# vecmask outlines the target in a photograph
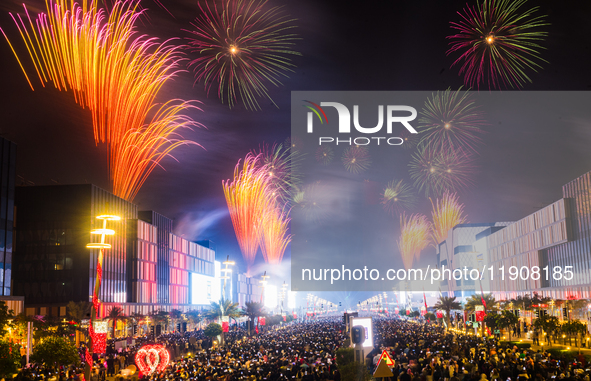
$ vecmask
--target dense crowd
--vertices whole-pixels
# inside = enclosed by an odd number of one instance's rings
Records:
[[[142,376],[145,381],[258,380],[288,380],[305,381],[342,380],[335,359],[338,348],[345,346],[348,335],[340,317],[336,318],[290,323],[254,336],[248,336],[244,330],[236,328],[225,334],[225,346],[216,345],[200,331],[166,334],[156,340],[167,347],[171,355],[171,363],[163,372]],[[375,347],[367,356],[365,365],[370,373],[374,371],[383,350],[387,350],[394,362],[392,379],[403,381],[470,381],[503,380],[520,381],[531,380],[590,381],[590,373],[583,355],[568,361],[555,359],[546,352],[501,345],[496,339],[445,332],[440,326],[397,319],[388,319],[374,318]],[[117,375],[121,369],[134,362],[135,353],[140,347],[148,342],[148,338],[138,338],[134,344],[117,351],[112,341],[104,357],[95,357],[95,368],[90,381],[101,381]],[[46,381],[54,378],[58,381],[71,380],[78,381],[77,374],[83,370],[71,367],[55,372],[35,365],[19,374],[18,379]]]

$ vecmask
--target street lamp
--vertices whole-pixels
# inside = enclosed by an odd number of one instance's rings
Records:
[[[232,300],[232,297],[228,298],[227,295],[226,283],[229,278],[230,280],[230,275],[229,275],[232,271],[233,270],[227,267],[235,265],[235,262],[229,260],[229,255],[227,255],[227,260],[221,263],[226,266],[224,267],[226,268],[219,270],[223,272],[223,276],[219,279],[224,279],[224,299],[228,300]]]
[[[111,245],[105,242],[105,238],[107,235],[112,236],[116,233],[111,229],[107,229],[107,221],[119,221],[121,218],[115,215],[103,214],[95,217],[98,219],[103,221],[102,228],[100,228],[91,230],[91,234],[101,236],[100,242],[88,243],[85,248],[94,249],[99,249],[99,252],[97,260],[95,285],[92,298],[91,315],[91,320],[89,324],[89,330],[90,344],[87,348],[85,358],[86,362],[85,369],[85,379],[90,381],[90,374],[93,363],[92,352],[96,344],[97,344],[93,324],[95,323],[100,307],[100,303],[98,296],[100,289],[103,271],[102,267],[103,261],[103,249],[111,249]]]

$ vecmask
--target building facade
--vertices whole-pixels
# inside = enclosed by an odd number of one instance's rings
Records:
[[[102,221],[95,217],[102,214],[120,215],[121,221],[109,221],[107,227],[116,231],[114,236],[107,236],[107,243],[111,244],[111,249],[105,249],[103,259],[103,273],[99,298],[103,302],[100,315],[104,316],[113,305],[121,306],[127,316],[135,312],[144,314],[161,309],[167,310],[178,309],[182,311],[203,308],[210,303],[194,304],[191,295],[200,291],[192,288],[191,282],[197,276],[210,281],[214,288],[219,288],[220,280],[215,271],[215,251],[172,234],[172,220],[152,211],[138,211],[137,206],[93,185],[65,185],[16,187],[16,218],[15,225],[16,239],[14,251],[13,281],[16,294],[25,296],[25,311],[27,315],[46,315],[65,316],[67,302],[91,301],[96,277],[96,266],[99,250],[86,248],[87,243],[99,241],[101,237],[90,235],[91,229],[102,228]]]

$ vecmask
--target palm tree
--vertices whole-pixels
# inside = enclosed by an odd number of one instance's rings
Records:
[[[263,303],[253,302],[248,302],[244,305],[246,305],[246,310],[244,311],[244,315],[248,316],[251,322],[252,322],[250,326],[249,327],[249,335],[251,335],[250,327],[251,327],[257,317],[265,315]]]
[[[128,318],[125,315],[122,308],[118,306],[114,306],[109,309],[107,316],[106,317],[106,318],[113,321],[113,337],[116,338],[116,324],[117,320],[127,321]]]
[[[82,320],[90,316],[90,314],[92,304],[87,301],[82,301],[77,303],[70,300],[66,307],[68,317],[77,323],[80,324]],[[79,347],[80,343],[80,326],[78,326],[76,330],[76,346]]]
[[[190,310],[185,313],[185,314],[190,324],[194,325],[192,326],[194,327],[201,321],[202,317],[198,310]]]
[[[226,316],[236,319],[244,314],[238,306],[238,303],[232,303],[232,301],[222,298],[219,303],[217,302],[211,302],[211,307],[204,314],[205,317],[210,320],[223,320],[222,318]],[[222,346],[224,343],[224,332],[222,332],[221,339]]]
[[[172,309],[169,314],[171,321],[172,321],[173,329],[173,331],[175,326],[182,318],[182,311],[181,311],[177,309]]]
[[[476,310],[475,306],[483,306],[482,300],[486,303],[485,312],[492,311],[499,311],[495,304],[497,303],[495,297],[489,293],[490,294],[479,295],[475,294],[470,296],[466,301],[464,308],[466,310],[472,312]]]
[[[137,312],[133,312],[130,317],[130,321],[135,325],[140,325],[141,322],[145,319],[146,315]],[[140,328],[141,330],[141,327]]]
[[[445,316],[447,327],[451,326],[450,325],[450,315],[452,310],[457,310],[461,309],[461,304],[457,301],[455,295],[454,297],[440,296],[438,301],[434,306],[434,308],[446,311],[446,318]]]
[[[159,325],[168,325],[168,323],[170,318],[169,316],[169,312],[162,310],[156,310],[158,311],[153,311],[150,315],[151,318],[154,326]]]

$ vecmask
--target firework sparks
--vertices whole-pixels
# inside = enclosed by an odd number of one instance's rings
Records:
[[[298,39],[292,32],[294,20],[285,15],[280,7],[267,8],[267,0],[225,0],[220,4],[211,4],[206,0],[199,3],[201,14],[191,25],[196,29],[188,31],[192,36],[189,41],[192,51],[200,55],[188,65],[194,68],[196,81],[203,81],[208,92],[214,83],[218,83],[218,97],[232,107],[239,97],[248,109],[260,109],[257,98],[266,97],[272,101],[268,93],[267,83],[277,86],[281,85],[280,78],[293,67],[289,55],[301,55],[293,50],[294,41]]]
[[[333,159],[334,157],[334,152],[332,148],[329,146],[325,145],[323,146],[319,146],[315,154],[316,161],[322,164],[326,165],[330,163]]]
[[[20,15],[11,15],[16,23],[42,85],[51,82],[59,90],[71,90],[77,103],[90,109],[92,116],[95,142],[108,144],[109,172],[115,194],[131,201],[153,169],[178,146],[196,143],[182,139],[178,133],[182,129],[200,125],[181,113],[196,106],[192,103],[179,100],[169,101],[158,107],[155,99],[163,85],[179,72],[182,59],[178,48],[166,42],[160,43],[153,39],[142,37],[134,38],[135,24],[142,12],[138,11],[139,1],[116,2],[109,16],[94,3],[80,5],[63,0],[47,3],[47,14],[42,13],[33,21],[25,7],[27,26]]]
[[[299,169],[299,165],[302,159],[302,155],[299,151],[286,148],[281,144],[270,147],[264,144],[258,152],[252,152],[256,155],[260,152],[261,158],[259,165],[269,174],[267,179],[270,185],[270,191],[272,196],[277,196],[279,202],[283,204],[288,205],[290,201],[292,190],[298,187],[301,182],[301,174]]]
[[[306,220],[313,222],[317,222],[321,220],[325,217],[324,209],[327,205],[327,201],[325,198],[325,191],[319,182],[306,185],[302,188],[296,190],[293,199],[293,203],[296,209],[302,211]]]
[[[540,62],[547,62],[540,57],[540,50],[545,49],[538,43],[546,38],[547,33],[539,29],[550,24],[544,21],[545,16],[538,16],[534,15],[540,7],[534,7],[524,11],[519,10],[525,5],[526,0],[485,0],[474,6],[465,5],[463,13],[458,12],[462,19],[458,22],[451,22],[451,27],[458,32],[448,37],[450,41],[450,48],[446,54],[457,52],[462,53],[451,66],[461,63],[460,74],[464,76],[464,83],[469,86],[479,88],[481,84],[486,85],[490,88],[519,88],[531,80],[527,74],[528,70],[536,71],[541,68]]]
[[[289,223],[290,219],[286,210],[278,207],[276,202],[272,202],[270,207],[268,207],[264,214],[261,226],[260,239],[260,245],[264,260],[268,263],[275,264],[281,263],[285,251],[292,238],[288,231]]]
[[[436,203],[431,202],[433,208],[432,212],[431,239],[434,246],[445,240],[450,229],[459,224],[467,222],[467,218],[463,213],[463,204],[459,203],[459,199],[456,193],[445,192],[441,199],[437,199]]]
[[[480,127],[486,124],[483,113],[479,109],[471,95],[468,91],[452,91],[448,89],[439,93],[439,91],[426,101],[419,120],[420,144],[435,149],[450,149],[454,150],[461,149],[467,152],[476,152],[478,144],[482,141],[480,136],[483,131]]]
[[[284,147],[288,148],[293,151],[302,151],[303,149],[303,142],[299,137],[295,136],[285,138]]]
[[[224,193],[235,232],[242,253],[249,270],[254,263],[259,244],[262,225],[261,216],[264,216],[273,198],[269,199],[269,184],[267,180],[268,176],[265,169],[259,166],[260,155],[256,156],[249,153],[244,160],[241,168],[239,162],[236,166],[232,183],[228,181],[222,182]]]
[[[426,196],[433,195],[438,196],[446,191],[455,190],[461,190],[470,186],[473,182],[471,176],[475,171],[474,161],[473,156],[459,150],[446,149],[438,150],[431,149],[424,146],[420,146],[418,151],[413,155],[409,166],[409,170],[411,178],[414,182],[414,186],[420,191],[424,191]]]
[[[370,158],[368,149],[366,147],[358,146],[351,146],[345,150],[342,157],[342,161],[347,171],[351,172],[355,174],[362,172],[368,169],[371,163],[371,158]]]
[[[416,147],[419,141],[419,135],[417,134],[410,133],[408,130],[404,129],[400,134],[400,138],[404,140],[403,141],[402,147],[406,149],[412,149]]]
[[[386,211],[392,214],[406,210],[414,206],[416,199],[412,187],[404,182],[403,180],[392,180],[384,190],[381,203]]]
[[[401,231],[400,238],[397,242],[399,250],[403,260],[403,263],[406,269],[410,269],[415,257],[419,258],[421,251],[429,244],[429,238],[430,224],[425,215],[418,214],[414,214],[407,217],[405,213],[400,216],[400,223]]]

